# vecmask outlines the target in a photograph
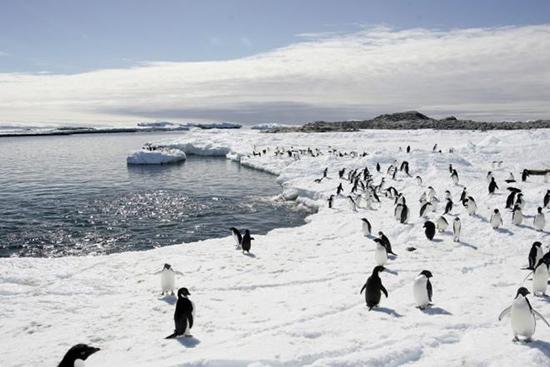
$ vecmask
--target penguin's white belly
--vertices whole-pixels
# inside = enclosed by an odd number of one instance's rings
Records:
[[[443,220],[438,220],[437,223],[437,228],[439,232],[444,232],[447,228],[448,227],[448,223]]]
[[[191,328],[188,322],[187,323],[185,333],[186,336],[191,336]],[[195,323],[195,305],[193,301],[190,301],[192,305],[192,314],[191,312],[194,321]]]
[[[534,265],[536,266],[541,258],[543,257],[543,252],[541,247],[538,247],[537,250],[535,261]]]
[[[174,272],[170,271],[163,271],[161,274],[161,288],[163,292],[169,291],[173,291],[175,288],[175,276]]]
[[[520,225],[522,223],[523,219],[523,215],[521,213],[517,212],[516,211],[513,215],[513,223],[516,225]]]
[[[385,265],[387,262],[388,258],[386,249],[382,246],[378,245],[375,251],[375,260],[378,266],[379,265]]]
[[[519,302],[515,302],[512,307],[511,312],[511,323],[512,329],[515,335],[519,335],[527,338],[531,338],[535,331],[535,320],[534,316],[529,308],[528,304],[523,299]]]
[[[403,207],[402,206],[398,207],[395,211],[395,219],[400,220],[401,216],[401,211],[402,213]]]
[[[497,229],[501,224],[501,220],[500,216],[494,215],[491,219],[491,225],[493,229]]]
[[[476,212],[477,208],[476,204],[470,203],[469,202],[467,209],[469,215],[474,215]]]
[[[415,280],[413,287],[413,294],[416,305],[416,306],[420,307],[424,307],[428,305],[430,301],[429,300],[427,289],[427,282],[425,277],[420,277]]]
[[[363,222],[362,227],[362,231],[365,237],[366,236],[367,236],[371,234],[369,227],[367,223]]]
[[[452,180],[454,184],[458,184],[458,180],[459,181],[457,176],[452,176]]]
[[[537,214],[537,215],[534,220],[534,227],[538,230],[540,231],[544,229],[545,223],[545,219],[543,215]]]
[[[537,267],[533,276],[533,293],[546,293],[547,285],[549,277],[548,267],[547,266],[543,264],[543,265]]]

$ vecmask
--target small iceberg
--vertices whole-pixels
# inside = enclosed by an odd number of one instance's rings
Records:
[[[157,147],[149,145],[145,145],[142,149],[131,153],[127,158],[127,164],[135,165],[156,164],[165,164],[178,162],[186,160],[186,155],[184,151],[178,149],[161,147]]]

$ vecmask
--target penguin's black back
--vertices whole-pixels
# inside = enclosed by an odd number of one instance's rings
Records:
[[[431,240],[434,238],[436,228],[434,223],[430,221],[428,221],[424,223],[425,229],[425,234],[428,239]]]
[[[382,283],[380,278],[377,274],[373,274],[367,279],[366,286],[366,290],[365,297],[366,303],[369,309],[378,305],[380,301],[381,297],[381,289]]]
[[[251,248],[251,237],[249,233],[245,233],[245,234],[243,237],[242,243],[242,247],[243,251],[249,252]]]

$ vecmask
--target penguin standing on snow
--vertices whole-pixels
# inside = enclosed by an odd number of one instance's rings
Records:
[[[161,290],[162,288],[161,297],[167,294],[174,295],[175,283],[175,275],[177,274],[183,276],[183,273],[174,270],[170,264],[164,264],[163,269],[155,274],[161,274]]]
[[[499,228],[503,223],[502,217],[499,211],[499,209],[495,208],[493,213],[490,218],[490,223],[492,228],[495,229]]]
[[[462,193],[461,191],[460,201],[463,202],[464,202],[468,195],[467,192],[466,187],[464,187]]]
[[[453,241],[456,242],[460,242],[461,224],[460,218],[458,217],[456,217],[453,222]]]
[[[422,184],[422,179],[421,177],[417,175],[415,179],[418,186],[421,186]]]
[[[488,187],[489,194],[494,194],[495,190],[500,188],[497,185],[494,177],[491,177],[491,180]]]
[[[473,197],[472,196],[468,196],[468,198],[466,201],[466,208],[469,215],[475,215],[475,214],[477,210],[477,205]]]
[[[236,248],[237,250],[241,249],[242,237],[241,233],[240,232],[237,228],[233,227],[230,227],[230,229],[232,233],[232,235],[236,243]]]
[[[516,194],[520,192],[521,192],[521,190],[514,187],[509,187],[507,188],[510,192],[506,200],[506,208],[508,209],[512,209],[514,204]]]
[[[327,201],[328,201],[328,208],[332,209],[333,207],[333,205],[334,195],[330,195],[330,196]]]
[[[532,245],[528,257],[528,264],[529,264],[527,269],[532,270],[534,270],[536,265],[538,264],[539,260],[543,258],[543,253],[542,246],[541,242],[537,241],[535,241]]]
[[[74,367],[78,365],[82,365],[83,361],[84,361],[90,356],[100,350],[100,348],[91,347],[85,344],[77,344],[70,348],[67,352],[62,360],[58,365],[58,367]]]
[[[432,204],[429,202],[425,202],[421,207],[419,215],[422,219],[422,217],[427,217],[428,213],[432,211]]]
[[[520,287],[517,292],[516,296],[511,306],[508,307],[502,311],[498,318],[499,321],[509,313],[511,317],[511,325],[514,335],[514,341],[519,341],[518,335],[524,337],[526,342],[530,342],[532,337],[534,334],[536,326],[536,321],[535,317],[539,317],[546,325],[550,327],[550,325],[540,313],[533,309],[527,297],[529,292],[525,287]]]
[[[362,224],[362,231],[364,236],[366,237],[370,235],[372,231],[371,223],[365,218],[361,218]]]
[[[543,199],[543,207],[546,208],[547,208],[550,203],[550,190],[547,190],[547,191]]]
[[[388,253],[387,249],[379,238],[377,238],[373,240],[376,244],[375,255],[375,260],[377,265],[382,266],[386,264],[388,259]]]
[[[523,198],[523,192],[522,194],[521,192],[517,194],[516,199],[515,205],[518,206],[519,206],[519,208],[523,210],[525,205],[525,200]]]
[[[403,200],[403,203],[398,205],[397,207],[401,207],[400,211],[399,212],[399,222],[402,224],[408,223],[407,222],[409,218],[409,209],[407,205],[406,205]]]
[[[193,327],[194,319],[194,314],[195,308],[193,302],[187,298],[190,294],[187,288],[180,288],[178,291],[178,298],[174,315],[175,328],[174,333],[166,337],[166,339],[176,338],[176,337],[184,335],[187,336],[191,336],[189,333],[191,328]]]
[[[251,241],[255,239],[252,236],[251,238],[250,232],[247,228],[245,231],[245,232],[244,236],[243,236],[241,245],[243,253],[246,251],[248,253],[250,253],[251,245]]]
[[[388,293],[383,285],[381,280],[378,274],[386,269],[382,266],[376,266],[373,270],[371,275],[361,289],[360,294],[365,290],[365,297],[366,305],[369,309],[369,311],[374,307],[378,306],[380,302],[382,291],[385,295],[387,299]]]
[[[437,228],[439,232],[444,232],[448,227],[448,222],[444,216],[440,216],[437,221],[436,224]]]
[[[389,240],[382,231],[379,231],[379,238],[382,244],[386,249],[388,254],[390,254],[396,256],[398,256],[392,250],[391,244]]]
[[[453,169],[451,174],[451,178],[454,184],[457,185],[459,184],[459,177],[457,172],[456,169]]]
[[[544,229],[545,225],[545,217],[543,213],[542,212],[542,207],[538,207],[537,210],[537,214],[535,215],[533,224],[535,228],[537,231],[541,231]]]
[[[427,270],[423,270],[416,278],[413,284],[413,294],[417,309],[418,308],[423,310],[430,306],[431,304],[433,292],[432,285],[429,279],[432,277],[432,273]]]
[[[533,272],[533,295],[537,295],[546,296],[547,285],[550,277],[549,272],[549,265],[546,258],[542,257],[538,262]]]
[[[443,215],[447,214],[451,212],[453,207],[453,204],[452,200],[448,198],[447,201]]]
[[[340,195],[343,191],[343,188],[342,183],[340,183],[337,188],[336,193],[336,195]]]
[[[430,221],[426,221],[424,224],[423,228],[425,229],[425,234],[426,236],[430,241],[433,240],[434,236],[435,236],[436,228],[434,223]]]
[[[521,225],[523,221],[523,215],[521,211],[521,208],[517,205],[515,205],[513,211],[512,216],[512,220],[513,224],[517,225]]]
[[[492,173],[492,171],[488,171],[486,178],[487,178],[487,182],[489,182],[490,183],[494,177]]]

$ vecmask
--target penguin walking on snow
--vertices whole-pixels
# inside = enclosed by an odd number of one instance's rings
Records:
[[[534,270],[540,259],[542,259],[544,254],[543,253],[542,246],[541,242],[537,241],[535,241],[532,245],[528,257],[528,264],[529,264],[527,269],[532,270]]]
[[[545,226],[545,217],[542,211],[542,207],[538,207],[537,209],[537,213],[534,218],[533,224],[536,230],[539,231],[543,231],[543,230]]]
[[[508,209],[512,209],[513,207],[516,195],[517,194],[521,192],[521,190],[514,187],[510,187],[506,188],[510,191],[510,193],[507,197],[506,202],[506,208]]]
[[[425,229],[425,234],[426,236],[430,241],[433,240],[434,236],[435,236],[436,228],[434,223],[430,221],[426,221],[424,224],[423,228]]]
[[[245,231],[245,232],[244,236],[243,236],[241,245],[243,253],[245,252],[250,253],[251,245],[251,241],[255,239],[252,236],[251,238],[250,232],[247,228]]]
[[[386,264],[388,260],[388,251],[387,249],[379,238],[377,238],[373,240],[376,244],[375,255],[375,260],[377,265],[382,266]]]
[[[451,178],[454,184],[457,185],[459,184],[459,177],[457,172],[456,169],[453,169],[451,174]]]
[[[437,221],[436,224],[437,228],[439,232],[444,232],[448,227],[448,222],[444,216],[440,216]]]
[[[173,269],[171,265],[166,263],[161,271],[154,273],[157,274],[161,274],[161,278],[160,280],[162,292],[161,293],[161,297],[167,294],[174,295],[175,283],[175,275],[177,274],[183,276],[183,273],[180,272]]]
[[[550,327],[550,325],[540,313],[534,309],[532,307],[527,297],[529,292],[525,287],[520,287],[517,292],[516,296],[511,306],[508,307],[502,311],[498,318],[500,322],[506,315],[510,314],[511,318],[511,325],[514,336],[514,341],[519,341],[519,336],[524,337],[526,342],[530,342],[535,332],[536,324],[536,317],[540,318],[546,325]]]
[[[388,299],[388,293],[383,285],[381,280],[378,274],[386,269],[382,266],[376,266],[373,270],[371,275],[361,289],[360,294],[365,290],[365,297],[366,305],[369,309],[369,311],[374,307],[378,306],[380,302],[382,291]]]
[[[233,227],[230,227],[231,232],[236,244],[235,248],[238,250],[241,250],[242,236],[240,232],[237,228]]]
[[[391,244],[389,240],[382,231],[379,231],[379,238],[381,242],[382,245],[386,248],[387,252],[387,253],[392,255],[397,256],[392,250]]]
[[[83,361],[84,361],[93,354],[101,350],[98,348],[92,347],[85,344],[77,344],[70,348],[66,353],[62,360],[58,365],[58,367],[74,367],[78,365],[82,365]]]
[[[443,215],[450,213],[451,212],[453,207],[453,203],[451,199],[447,198],[447,202],[445,208]]]
[[[499,211],[499,209],[495,208],[493,213],[490,218],[490,223],[492,228],[494,229],[498,229],[503,223],[502,217]]]
[[[512,214],[512,220],[513,224],[517,225],[521,225],[523,221],[523,214],[520,207],[517,205],[515,205]]]
[[[510,172],[508,178],[504,181],[507,183],[512,183],[517,181],[515,179],[512,172]]]
[[[461,224],[460,218],[458,217],[456,217],[453,222],[453,241],[456,242],[460,242]]]
[[[372,229],[371,223],[366,219],[368,218],[361,218],[362,224],[362,231],[364,236],[366,237],[370,235],[371,235]]]
[[[543,256],[538,262],[533,272],[533,284],[532,282],[533,290],[533,295],[537,295],[546,296],[547,285],[550,277],[549,270],[549,265],[547,260]]]
[[[187,297],[191,295],[190,294],[187,288],[180,288],[178,291],[178,298],[175,310],[174,315],[175,328],[174,333],[166,337],[166,339],[176,338],[176,337],[185,335],[186,336],[190,336],[190,330],[193,326],[195,309],[193,302]]]
[[[431,304],[433,292],[432,285],[429,278],[432,278],[432,274],[429,270],[424,270],[415,278],[413,285],[413,295],[417,308],[423,310],[430,306]]]
[[[495,190],[499,189],[498,185],[497,185],[494,177],[491,177],[491,180],[488,187],[489,194],[494,194]]]

